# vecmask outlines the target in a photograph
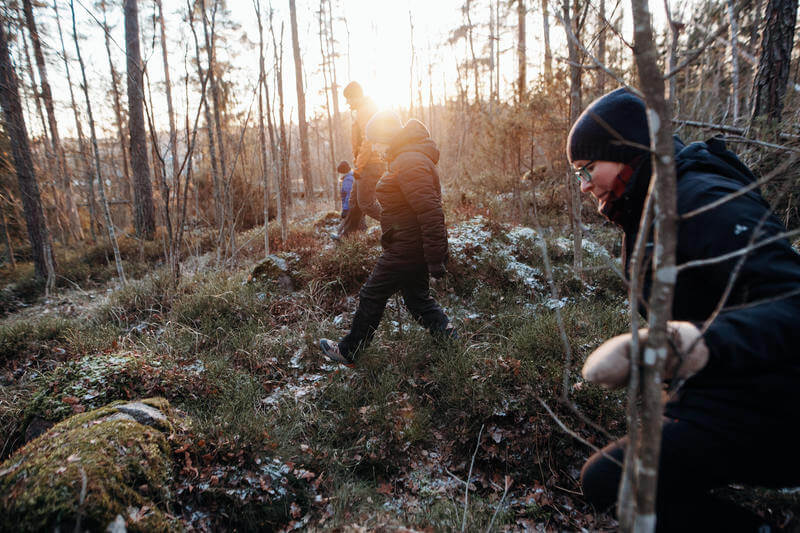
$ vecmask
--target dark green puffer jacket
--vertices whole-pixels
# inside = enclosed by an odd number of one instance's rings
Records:
[[[387,153],[388,170],[376,185],[376,194],[382,208],[381,216],[383,259],[390,264],[402,265],[427,264],[429,269],[446,262],[448,255],[447,235],[441,198],[441,188],[436,165],[439,159],[439,152],[425,125],[412,118],[392,142]]]

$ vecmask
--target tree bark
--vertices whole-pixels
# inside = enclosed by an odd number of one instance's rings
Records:
[[[3,110],[4,126],[9,136],[20,191],[22,199],[27,229],[33,257],[35,274],[38,278],[47,282],[48,290],[54,286],[55,278],[55,261],[36,179],[28,136],[20,99],[17,77],[12,65],[4,24],[0,24],[0,104]]]
[[[526,67],[527,63],[526,54],[526,13],[525,0],[517,0],[518,30],[517,53],[518,68],[517,93],[518,104],[522,106],[525,100],[527,81]]]
[[[274,65],[279,104],[278,114],[279,118],[279,137],[278,135],[280,162],[280,177],[278,185],[278,213],[281,229],[281,239],[284,244],[288,236],[288,212],[289,198],[288,151],[284,113],[284,103],[282,78],[283,56],[283,36],[284,28],[282,23],[280,35],[280,46],[276,40],[272,17],[272,11],[270,11],[270,31],[273,43]]]
[[[313,202],[313,184],[311,172],[306,118],[305,109],[305,96],[303,82],[302,61],[300,53],[297,24],[295,0],[289,0],[290,10],[290,17],[294,57],[296,88],[298,107],[298,122],[300,138],[301,162],[301,170],[304,186],[305,199],[307,203]]]
[[[133,181],[131,177],[128,143],[124,130],[125,128],[122,113],[122,108],[119,87],[119,75],[113,61],[110,44],[110,30],[107,23],[106,4],[105,0],[101,0],[100,4],[103,15],[104,40],[109,66],[111,77],[111,85],[118,140],[121,150],[123,165],[123,174],[125,182],[125,187],[131,208],[131,214],[133,214],[134,204]]]
[[[61,187],[60,195],[63,199],[68,232],[72,239],[79,240],[83,238],[83,234],[73,196],[72,185],[72,178],[66,163],[66,159],[60,139],[57,122],[54,110],[52,94],[48,80],[46,66],[30,0],[23,0],[23,7],[28,28],[32,41],[40,79],[41,89],[41,95],[44,101],[48,119],[52,149],[56,160],[59,177],[59,183]]]
[[[264,42],[260,0],[253,0],[256,13],[259,32],[259,128],[260,154],[264,192],[263,197],[265,258],[270,254],[269,235],[269,206],[271,193],[270,180],[270,173],[268,169],[268,164],[264,118],[263,100],[266,99],[267,107],[267,116],[269,120],[269,92],[266,82],[266,75],[264,55]],[[274,169],[276,162],[276,154],[272,124],[270,118],[269,125],[269,134],[272,153],[271,163]]]
[[[124,6],[127,66],[127,87],[129,106],[129,128],[131,163],[133,174],[134,206],[134,226],[137,237],[147,240],[153,240],[155,235],[155,213],[147,150],[143,110],[143,90],[142,67],[139,42],[138,0],[124,0]]]
[[[669,103],[664,96],[665,91],[663,73],[658,65],[659,53],[655,43],[647,0],[632,0],[635,58],[640,84],[648,110],[648,126],[650,131],[653,173],[649,194],[655,197],[654,215],[655,241],[653,259],[653,280],[648,321],[649,335],[642,354],[632,358],[631,363],[640,365],[641,373],[639,397],[629,397],[629,401],[641,403],[641,429],[638,442],[630,442],[635,447],[636,481],[636,502],[633,520],[627,517],[621,522],[622,527],[631,526],[634,531],[654,531],[656,523],[656,491],[662,427],[661,384],[668,347],[666,325],[672,314],[672,299],[677,276],[675,251],[677,242],[677,185]],[[626,461],[625,469],[633,468],[633,464]],[[648,228],[640,228],[640,232],[647,232]],[[635,299],[631,305],[636,306]]]
[[[543,23],[544,45],[544,69],[545,75],[548,80],[552,79],[552,54],[550,42],[550,30],[549,15],[548,0],[541,0]]]
[[[9,236],[5,214],[2,205],[0,205],[0,229],[2,232],[10,265],[13,272],[16,268],[16,264],[13,247]],[[0,200],[5,200],[5,195],[0,192]]]
[[[765,13],[766,25],[762,34],[761,53],[752,92],[751,127],[758,131],[764,126],[774,127],[781,120],[789,74],[795,24],[797,17],[798,0],[768,0]]]
[[[737,17],[733,0],[728,0],[727,3],[729,23],[731,55],[731,80],[732,90],[731,97],[733,101],[733,123],[737,124],[739,120],[740,107],[739,84],[738,45],[738,28]]]
[[[177,132],[175,122],[170,75],[170,70],[168,60],[168,55],[166,39],[165,22],[163,13],[162,0],[156,0],[156,4],[159,12],[159,21],[163,63],[164,67],[165,85],[165,90],[168,110],[170,151],[172,159],[172,177],[174,181],[179,179],[179,165],[177,149]]]
[[[58,7],[58,1],[54,0],[53,4],[61,47],[70,96],[71,105],[75,121],[81,162],[83,166],[83,171],[86,181],[89,185],[89,194],[87,199],[87,203],[89,207],[89,224],[90,234],[92,241],[96,241],[95,226],[95,201],[93,191],[93,174],[91,170],[91,163],[88,156],[84,134],[72,83],[70,67],[65,45]]]
[[[208,98],[205,98],[204,111],[209,148],[209,156],[211,167],[212,191],[213,191],[215,220],[221,234],[222,223],[224,216],[222,199],[221,194],[221,182],[217,157],[212,113]],[[203,80],[206,76],[203,69],[200,57],[200,50],[199,43],[194,23],[194,10],[195,4],[187,0],[187,6],[189,13],[189,22],[194,41],[196,53],[196,63],[199,79]],[[217,263],[221,258],[221,249],[217,245]],[[209,70],[208,77],[210,83],[212,74]],[[201,5],[201,9],[205,7]]]
[[[607,38],[606,7],[606,0],[599,0],[599,27],[597,41],[597,58],[600,63],[605,65],[606,59]],[[598,69],[597,74],[597,85],[596,89],[598,94],[601,95],[605,93],[606,77],[606,72],[602,69]]]
[[[331,175],[332,191],[332,199],[334,206],[334,210],[336,210],[337,201],[336,154],[336,138],[333,121],[331,113],[331,104],[328,91],[328,63],[334,59],[326,55],[326,51],[325,41],[329,39],[325,34],[327,26],[325,22],[325,1],[321,0],[319,12],[319,36],[323,78],[326,103],[325,107],[326,111],[328,128],[330,160],[329,165],[321,165],[325,170],[322,175]]]
[[[76,48],[76,52],[80,67],[83,81],[83,89],[89,122],[90,134],[92,144],[95,168],[95,177],[97,181],[103,211],[106,223],[106,227],[111,245],[113,250],[117,272],[122,285],[126,285],[126,279],[116,236],[116,231],[111,217],[105,192],[105,186],[102,180],[100,156],[94,121],[88,87],[85,68],[80,49],[78,38],[73,0],[70,0],[70,5],[72,20],[73,35]]]
[[[474,82],[474,89],[475,105],[480,104],[479,77],[479,65],[474,48],[474,44],[473,33],[474,27],[471,20],[471,0],[466,0],[466,3],[463,9],[467,22],[467,38],[472,60],[472,67]],[[518,0],[523,4],[525,0]]]
[[[569,68],[570,90],[570,124],[574,124],[582,110],[582,83],[579,52],[577,45],[569,36],[570,30],[577,39],[580,39],[580,31],[576,23],[577,15],[573,11],[570,0],[564,0],[562,7],[565,29],[567,36],[568,56],[570,64]],[[568,204],[573,235],[573,251],[574,255],[573,268],[576,276],[582,278],[583,273],[582,264],[582,235],[581,210],[582,204],[580,196],[579,184],[574,178],[573,174],[569,169],[566,176],[568,193]]]
[[[218,5],[217,0],[214,0],[210,31],[207,18],[205,0],[200,0],[201,12],[208,64],[207,71],[209,78],[210,89],[213,106],[213,114],[219,161],[219,199],[220,203],[218,225],[219,230],[218,239],[218,260],[220,259],[228,228],[233,234],[233,210],[231,200],[229,196],[229,181],[233,177],[228,175],[226,164],[227,159],[222,126],[220,96],[216,73],[215,35],[216,31],[216,16]]]

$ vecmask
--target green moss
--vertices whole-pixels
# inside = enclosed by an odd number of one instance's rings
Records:
[[[35,531],[73,528],[79,520],[83,529],[102,530],[119,514],[126,518],[128,531],[167,531],[175,528],[165,513],[165,506],[170,497],[167,487],[171,469],[169,457],[170,449],[164,434],[158,430],[127,419],[103,420],[117,413],[120,402],[90,412],[77,415],[54,426],[46,434],[23,447],[0,466],[0,530]],[[162,400],[152,400],[156,405],[165,406]]]

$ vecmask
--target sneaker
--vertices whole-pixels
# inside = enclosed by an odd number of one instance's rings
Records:
[[[348,357],[340,352],[338,343],[324,338],[319,341],[319,344],[325,356],[332,361],[339,363],[350,368],[354,368],[355,366],[354,362]]]

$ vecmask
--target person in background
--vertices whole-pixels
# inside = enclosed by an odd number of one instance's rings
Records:
[[[375,187],[386,167],[385,163],[381,158],[372,148],[371,144],[364,136],[366,125],[376,112],[377,108],[372,99],[365,95],[359,83],[354,81],[348,84],[342,92],[353,115],[353,122],[351,132],[351,138],[354,167],[355,188],[357,203],[362,212],[375,220],[380,221],[381,207],[375,195]]]
[[[349,163],[346,161],[341,161],[337,167],[337,172],[341,174],[340,181],[340,193],[342,210],[341,215],[342,219],[346,218],[349,211],[349,206],[351,194],[353,187],[354,178]]]
[[[770,241],[745,255],[705,264],[679,270],[675,285],[664,381],[672,381],[674,389],[665,404],[657,492],[657,531],[770,531],[763,518],[717,496],[711,490],[736,483],[775,487],[800,486],[800,469],[796,440],[787,435],[800,423],[800,327],[800,256],[781,235],[786,231],[756,187],[747,189],[757,178],[719,138],[687,145],[675,136],[678,211],[681,216],[677,229],[677,260],[679,264],[715,258],[747,248],[749,243]],[[600,213],[623,230],[623,271],[630,278],[630,261],[652,175],[649,132],[644,101],[623,87],[592,102],[570,129],[566,152],[583,192],[596,197]],[[627,437],[610,444],[587,460],[580,475],[585,499],[600,510],[616,504]],[[631,333],[607,340],[588,357],[582,372],[586,380],[612,388],[624,387],[629,378]],[[652,282],[652,228],[647,228],[649,245],[645,247],[643,297],[647,302]],[[645,341],[649,330],[643,328],[640,333]]]
[[[378,182],[376,192],[381,205],[382,254],[368,279],[360,290],[358,307],[349,333],[338,342],[323,338],[319,342],[323,352],[330,360],[353,367],[359,352],[369,344],[380,322],[388,299],[397,292],[401,292],[406,306],[414,318],[434,335],[452,339],[458,337],[440,306],[430,295],[429,276],[440,278],[445,276],[448,257],[448,243],[441,197],[441,188],[436,165],[439,159],[439,152],[426,127],[419,120],[411,119],[404,126],[398,115],[389,110],[375,114],[366,126],[366,136],[376,151],[384,153],[389,166],[388,172]]]

